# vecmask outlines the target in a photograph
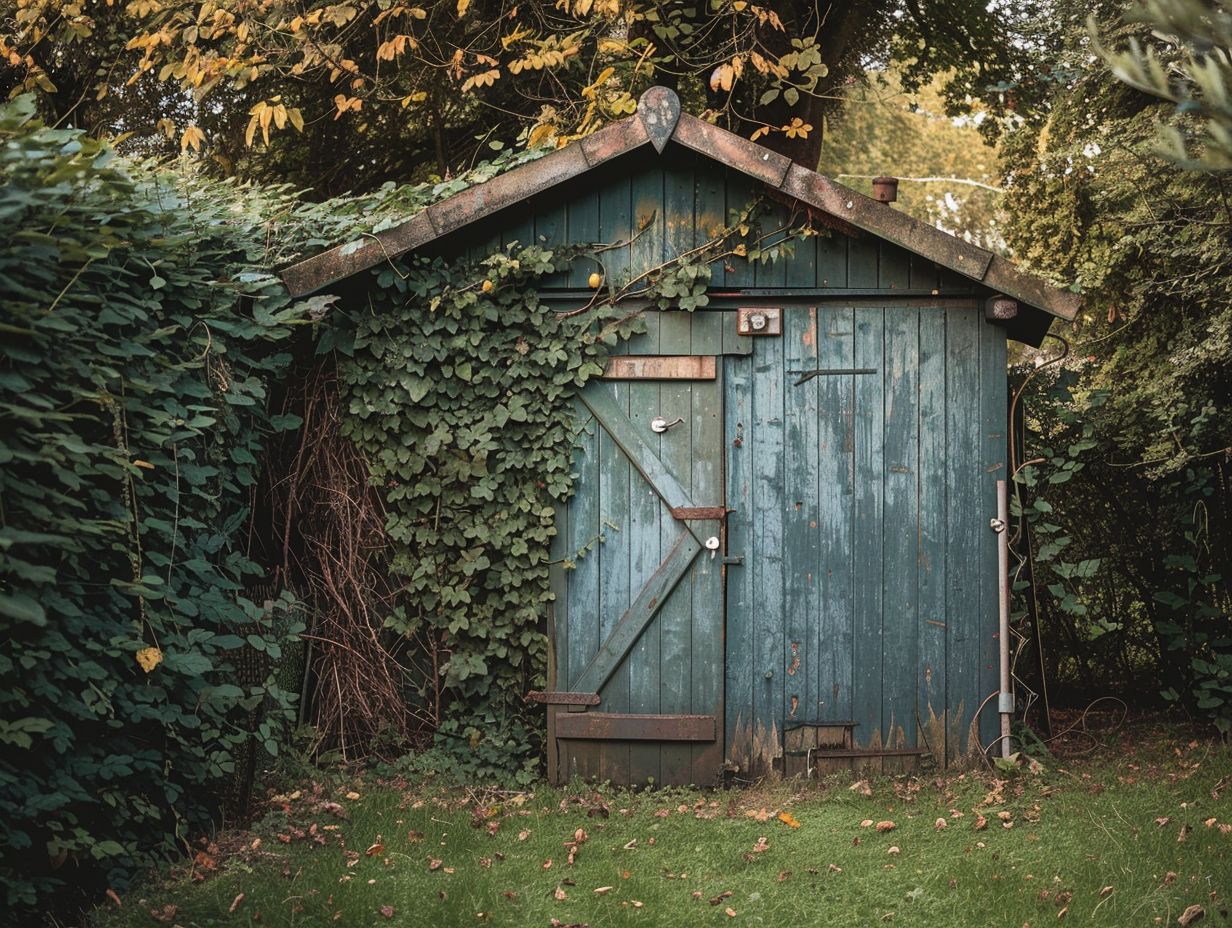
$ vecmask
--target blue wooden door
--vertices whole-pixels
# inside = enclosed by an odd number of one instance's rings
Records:
[[[785,306],[781,337],[756,338],[752,357],[726,357],[727,551],[744,559],[727,576],[726,761],[744,777],[803,772],[822,752],[791,741],[808,731],[849,732],[844,751],[830,750],[828,762],[895,770],[918,752],[948,764],[978,750],[994,734],[995,711],[975,712],[997,686],[996,536],[987,527],[996,510],[995,481],[1005,475],[1005,332],[987,323],[976,306],[914,306],[890,301],[883,305]]]
[[[579,400],[580,449],[573,464],[577,473],[574,496],[558,517],[550,682],[557,701],[549,704],[549,768],[556,783],[580,776],[636,784],[713,784],[722,765],[723,611],[721,541],[723,501],[721,375],[709,379],[599,381],[586,386]],[[667,427],[651,428],[657,418]]]

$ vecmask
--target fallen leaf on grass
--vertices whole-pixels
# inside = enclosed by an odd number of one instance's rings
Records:
[[[834,873],[841,873],[844,869],[833,863],[829,863],[828,866],[828,871]]]
[[[769,845],[765,837],[761,836],[757,840],[752,849],[753,853],[762,853],[769,849]]]
[[[1180,829],[1178,835],[1177,842],[1181,843],[1186,841],[1191,827],[1187,824],[1183,824]]]
[[[789,812],[783,812],[778,815],[778,819],[789,827],[795,829],[801,827],[801,823]]]
[[[1188,906],[1177,920],[1178,924],[1184,927],[1196,922],[1205,916],[1205,911],[1203,907],[1197,904]]]
[[[751,809],[745,812],[745,816],[753,819],[759,822],[765,822],[771,819],[776,813],[763,807],[755,810]]]
[[[557,901],[564,901],[567,897],[566,891],[559,885],[553,892],[554,899]]]
[[[631,905],[635,908],[641,908],[644,906],[644,902],[637,900],[631,900]]]
[[[637,839],[635,838],[626,843],[623,847],[624,850],[634,850],[637,845]]]
[[[114,890],[109,888],[105,893],[106,897],[118,908],[123,906],[120,897]]]
[[[542,865],[542,869],[547,870],[551,868],[553,863],[551,858],[547,858]]]
[[[789,870],[783,870],[778,873],[776,880],[778,882],[783,882],[789,878],[793,873]]]
[[[612,891],[613,886],[604,886],[593,889],[593,893],[597,895],[604,895]]]
[[[377,856],[383,854],[385,850],[382,838],[379,834],[372,845],[367,848],[365,854],[369,857]]]
[[[435,871],[441,868],[444,862],[440,859],[430,858],[428,867],[429,871]]]
[[[865,796],[872,796],[872,791],[867,780],[860,780],[850,786],[849,790]]]
[[[1058,920],[1064,919],[1068,913],[1068,905],[1058,911],[1057,916]]]
[[[1102,898],[1106,897],[1110,895],[1114,892],[1114,888],[1111,884],[1100,888],[1098,895]]]
[[[866,828],[871,827],[874,823],[872,819],[865,819],[859,823],[861,828]]]
[[[981,831],[987,828],[987,818],[981,814],[978,814],[973,826],[974,830]]]
[[[1217,818],[1211,817],[1204,821],[1203,823],[1205,827],[1210,828],[1214,827],[1217,823]]]
[[[735,910],[730,907],[726,907],[724,911],[728,918],[732,918],[736,917],[737,913]]]
[[[935,822],[935,829],[940,830],[944,829],[948,827],[947,821],[944,818],[938,817]]]
[[[1010,821],[1013,815],[1008,811],[1003,811],[997,812],[997,818],[1004,822]]]
[[[891,846],[887,851],[888,854],[896,856],[902,852],[898,846]]]
[[[523,830],[518,833],[517,839],[519,842],[527,840],[531,833],[529,830]]]
[[[1164,885],[1171,885],[1177,879],[1178,875],[1175,871],[1168,871],[1165,876],[1163,881]]]
[[[891,831],[896,828],[896,824],[892,821],[884,821],[878,822],[875,826],[876,831],[883,833]]]
[[[1163,827],[1169,824],[1171,820],[1170,817],[1165,816],[1163,817],[1159,817],[1154,820],[1155,824],[1160,827]]]
[[[244,892],[239,892],[234,898],[228,909],[228,914],[234,914],[244,900],[246,895]]]
[[[163,923],[169,923],[174,920],[178,911],[178,907],[173,904],[168,904],[159,909],[151,909],[150,914],[156,920]]]
[[[709,904],[712,906],[716,906],[722,903],[725,899],[729,898],[733,895],[733,891],[724,891],[709,900]]]
[[[350,801],[358,801],[361,797],[359,793],[354,791],[350,791],[345,794],[345,798]]]
[[[393,906],[385,905],[380,908],[380,914],[387,919],[392,919],[396,911]]]

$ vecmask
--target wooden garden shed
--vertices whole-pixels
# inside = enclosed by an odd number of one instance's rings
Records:
[[[413,249],[481,256],[509,242],[629,242],[604,254],[607,277],[623,281],[697,247],[754,197],[769,196],[788,224],[808,224],[824,233],[799,240],[791,257],[766,265],[731,257],[716,267],[704,309],[647,311],[647,332],[632,339],[580,396],[576,494],[558,516],[548,693],[548,764],[554,782],[580,776],[637,784],[714,784],[724,777],[808,773],[855,765],[895,771],[924,758],[952,765],[997,739],[997,711],[1008,709],[999,678],[998,481],[1007,479],[1007,339],[1038,345],[1054,318],[1073,319],[1079,300],[1019,271],[1011,263],[685,113],[672,91],[654,87],[642,97],[637,115],[425,209],[397,227],[304,260],[282,273],[293,294],[306,294]],[[569,308],[590,297],[590,267],[580,262],[547,282],[541,295]]]

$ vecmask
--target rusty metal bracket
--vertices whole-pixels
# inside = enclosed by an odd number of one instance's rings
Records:
[[[727,513],[735,510],[721,506],[716,507],[675,507],[670,510],[673,518],[681,521],[696,520],[700,521],[711,520],[723,520]]]
[[[555,691],[531,691],[526,694],[525,701],[551,705],[586,706],[598,705],[601,701],[598,693],[590,693]]]

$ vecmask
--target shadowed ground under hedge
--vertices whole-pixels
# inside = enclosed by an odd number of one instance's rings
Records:
[[[1112,736],[1094,752],[1047,759],[1043,771],[872,781],[832,780],[778,784],[747,791],[665,791],[639,793],[582,787],[515,792],[422,786],[361,776],[305,786],[269,798],[267,815],[249,831],[224,833],[202,847],[194,861],[133,891],[95,916],[99,928],[167,923],[188,926],[464,925],[567,926],[715,924],[1013,926],[1054,924],[1060,919],[1096,926],[1175,924],[1191,905],[1203,906],[1207,924],[1227,924],[1232,883],[1232,750],[1173,729],[1138,726]]]

